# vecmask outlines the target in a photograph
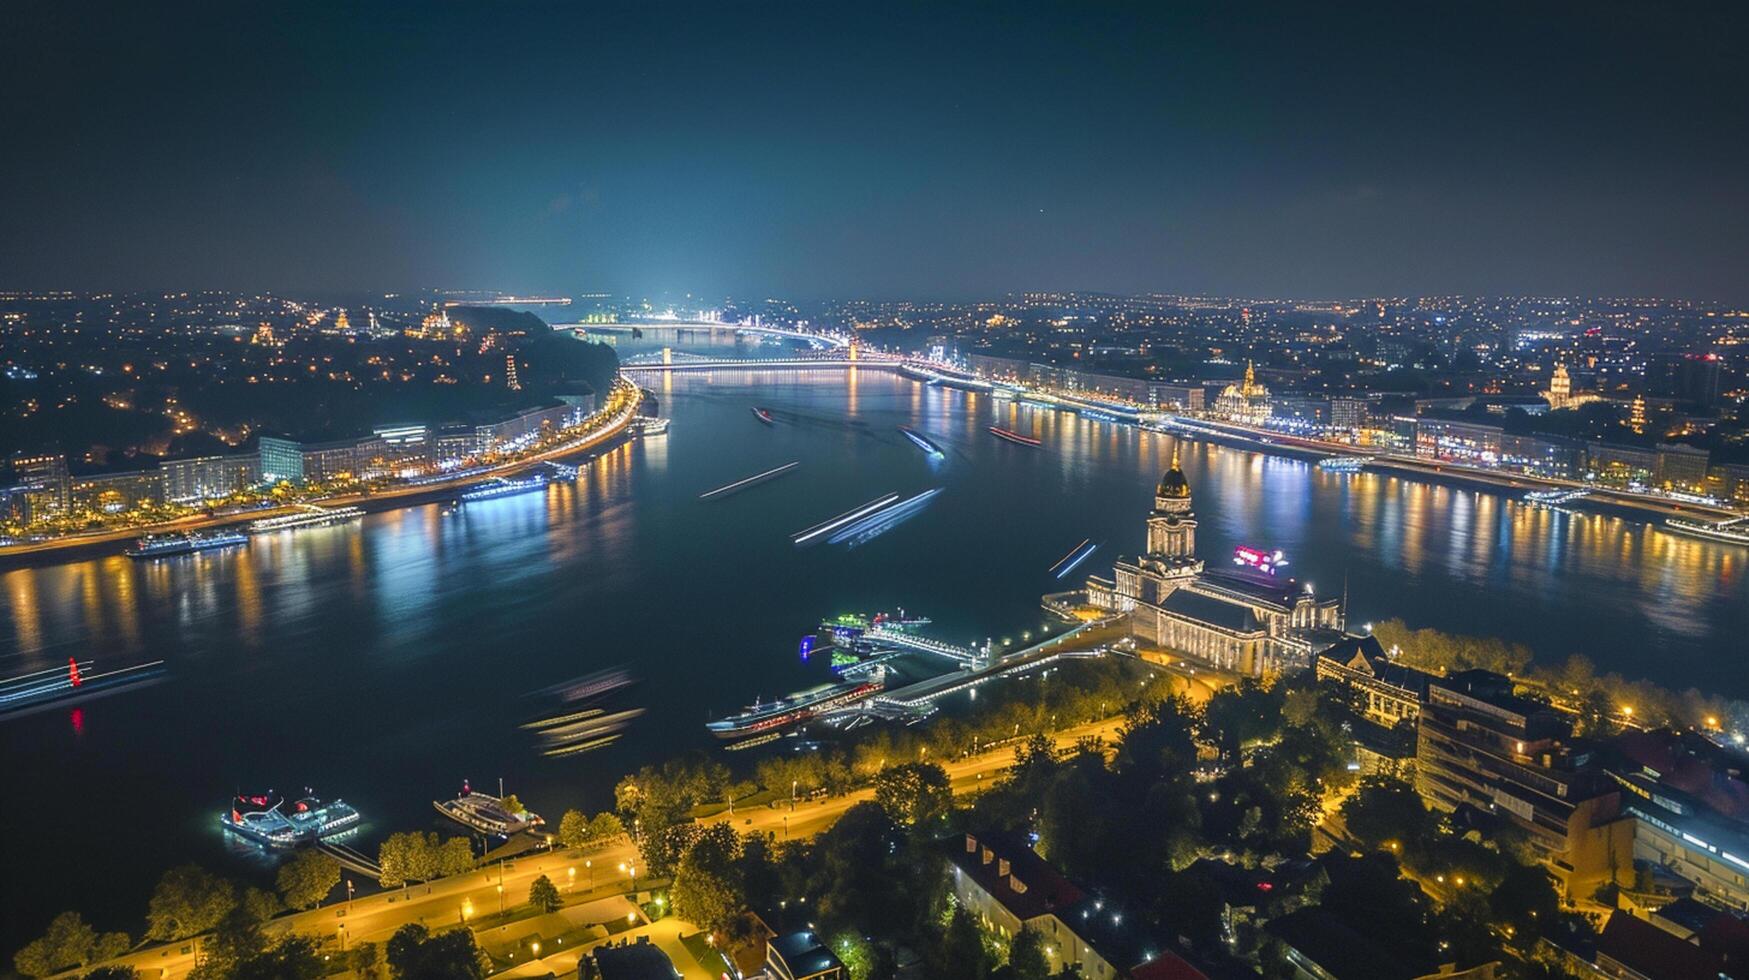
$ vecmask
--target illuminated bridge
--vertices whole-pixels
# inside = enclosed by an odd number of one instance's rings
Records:
[[[801,340],[819,347],[846,349],[851,346],[851,339],[838,334],[807,331],[783,327],[702,321],[659,320],[652,322],[575,323],[553,325],[554,331],[582,331],[601,330],[605,331],[694,330],[717,330]]]

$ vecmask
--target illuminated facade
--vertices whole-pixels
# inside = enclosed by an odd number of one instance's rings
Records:
[[[1238,385],[1228,385],[1216,399],[1214,414],[1222,418],[1244,423],[1256,424],[1267,420],[1272,414],[1269,389],[1256,382],[1253,364],[1248,362],[1242,383]]]
[[[1309,667],[1316,652],[1341,639],[1342,613],[1337,600],[1318,600],[1308,585],[1267,575],[1208,573],[1195,552],[1196,521],[1191,492],[1175,453],[1172,466],[1157,486],[1154,507],[1147,520],[1146,553],[1134,559],[1119,558],[1112,579],[1090,578],[1087,583],[1088,604],[1108,612],[1126,615],[1132,636],[1171,654],[1181,655],[1217,669],[1253,676]]]

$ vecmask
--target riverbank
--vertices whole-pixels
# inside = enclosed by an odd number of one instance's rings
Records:
[[[587,432],[561,444],[484,469],[470,470],[466,475],[437,482],[307,499],[291,504],[241,513],[205,516],[195,515],[167,522],[112,529],[30,543],[0,547],[0,570],[85,558],[117,553],[143,535],[175,532],[179,533],[241,526],[261,519],[298,513],[301,506],[312,504],[327,507],[357,506],[370,513],[420,505],[452,497],[459,489],[496,477],[515,476],[547,461],[557,461],[586,451],[609,448],[628,435],[627,427],[637,414],[644,395],[638,386],[625,382],[614,396],[622,400],[615,407],[601,411],[578,425]]]

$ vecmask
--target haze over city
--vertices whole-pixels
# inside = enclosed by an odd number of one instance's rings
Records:
[[[425,9],[308,3],[282,9],[112,5],[80,18],[53,4],[16,7],[0,44],[8,149],[0,157],[0,285],[37,288],[208,288],[370,292],[431,287],[790,297],[973,298],[1034,289],[1313,298],[1460,294],[1656,296],[1745,301],[1749,200],[1743,178],[1749,96],[1736,55],[1746,16],[1741,5],[1551,4],[1363,5],[723,4],[431,6]]]

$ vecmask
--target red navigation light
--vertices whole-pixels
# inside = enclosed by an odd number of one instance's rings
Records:
[[[82,680],[76,659],[69,657],[69,679],[71,686],[76,687],[81,686]]]

